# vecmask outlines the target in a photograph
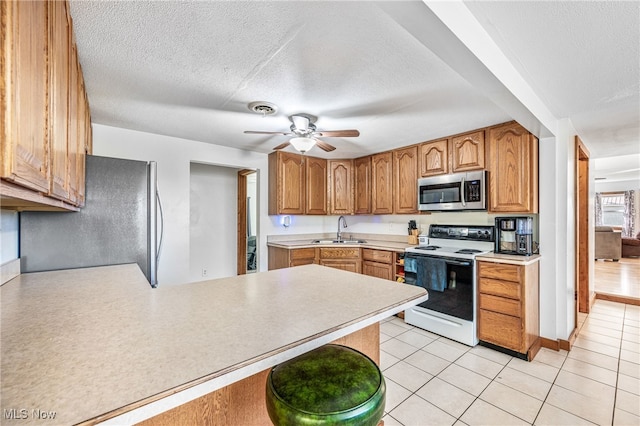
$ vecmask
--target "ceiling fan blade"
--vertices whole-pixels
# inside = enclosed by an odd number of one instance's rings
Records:
[[[273,150],[280,150],[285,148],[290,145],[290,142],[285,142],[273,148]]]
[[[304,132],[305,131],[309,128],[309,123],[310,121],[308,117],[301,115],[293,115],[292,114],[291,119],[296,129],[297,129]]]
[[[290,132],[281,132],[263,131],[244,131],[245,134],[261,134],[280,135],[292,135],[292,133]]]
[[[327,152],[328,152],[332,151],[336,149],[335,147],[327,143],[317,139],[315,139],[316,145],[321,149]]]
[[[348,130],[328,131],[323,131],[315,132],[314,135],[324,137],[356,137],[360,135],[360,131],[353,129]]]

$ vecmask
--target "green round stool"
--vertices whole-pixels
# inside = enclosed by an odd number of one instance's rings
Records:
[[[333,425],[347,425],[376,426],[384,415],[386,387],[383,376],[378,367],[369,357],[351,348],[333,344],[328,344],[275,366],[269,373],[266,386],[266,403],[269,416],[274,425],[280,426]]]

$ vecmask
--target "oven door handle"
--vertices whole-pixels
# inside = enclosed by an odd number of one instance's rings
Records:
[[[449,264],[461,266],[470,266],[473,264],[470,262],[459,261],[449,260],[445,260],[446,263]]]
[[[472,266],[472,262],[468,261],[460,261],[449,259],[445,259],[445,263],[460,266]],[[419,254],[407,253],[406,258],[419,259],[417,258],[424,257]],[[433,256],[436,257],[438,256]]]

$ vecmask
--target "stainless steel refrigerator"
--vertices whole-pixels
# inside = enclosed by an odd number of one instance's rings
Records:
[[[22,272],[32,272],[133,263],[137,263],[153,288],[157,285],[157,271],[163,232],[158,233],[158,222],[162,230],[162,210],[157,189],[156,163],[87,155],[86,164],[85,205],[79,212],[20,212],[20,255]]]

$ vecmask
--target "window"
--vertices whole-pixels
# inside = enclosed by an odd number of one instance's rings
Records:
[[[624,193],[604,193],[601,195],[602,215],[602,225],[617,226],[622,227],[624,224]]]

